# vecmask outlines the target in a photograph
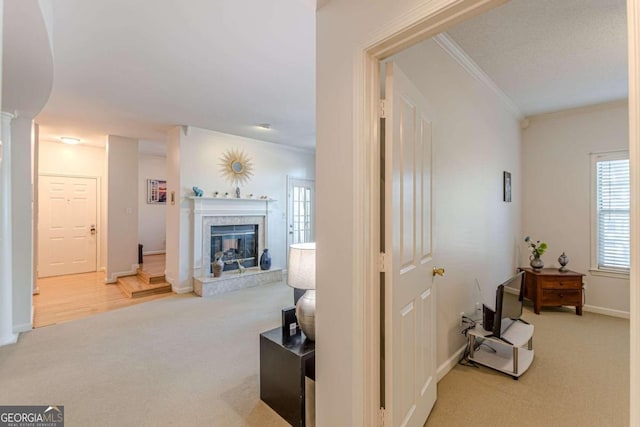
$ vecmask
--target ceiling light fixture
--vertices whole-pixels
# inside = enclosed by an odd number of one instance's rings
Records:
[[[267,130],[271,129],[271,125],[268,123],[263,123],[256,125],[260,128]]]
[[[72,137],[65,137],[67,136],[60,138],[61,141],[66,144],[78,144],[81,142],[80,139]]]

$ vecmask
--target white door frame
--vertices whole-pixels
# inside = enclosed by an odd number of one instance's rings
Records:
[[[630,426],[640,425],[640,408],[632,402],[640,402],[640,278],[639,274],[640,264],[640,176],[639,172],[640,164],[640,0],[627,0],[627,11],[629,86],[628,100],[629,106],[629,145],[631,180],[631,260],[630,283]]]
[[[364,43],[355,61],[353,98],[355,102],[354,128],[355,132],[354,196],[356,200],[354,213],[358,227],[354,232],[354,302],[354,331],[363,331],[355,336],[353,360],[355,366],[361,366],[361,370],[354,374],[354,382],[360,386],[354,387],[356,412],[361,414],[361,425],[379,425],[379,402],[380,366],[379,360],[380,302],[379,285],[380,220],[378,210],[380,204],[378,163],[379,159],[379,145],[378,100],[380,96],[379,62],[454,25],[502,4],[509,0],[439,0],[425,2],[396,20]],[[632,205],[631,209],[632,249],[631,268],[631,304],[631,339],[630,402],[640,401],[640,291],[638,271],[640,267],[640,235],[634,232],[640,224],[640,175],[637,171],[640,166],[640,0],[627,0],[629,45],[629,125]],[[640,407],[630,404],[630,425],[640,425]]]
[[[47,172],[37,172],[36,177],[38,181],[41,176],[72,178],[96,179],[96,225],[97,229],[96,250],[96,272],[101,270],[100,260],[101,258],[102,234],[102,226],[101,185],[101,177],[98,176],[75,174],[51,173]],[[37,228],[40,218],[39,219],[40,214],[39,205],[40,205],[39,194],[36,194],[34,211],[36,212],[36,217],[34,222],[36,229],[36,239],[33,240],[39,245],[35,247],[33,252],[34,262],[39,262],[37,255],[40,249],[38,238],[39,231]],[[37,263],[35,266],[36,274],[34,280],[37,280],[39,274]]]

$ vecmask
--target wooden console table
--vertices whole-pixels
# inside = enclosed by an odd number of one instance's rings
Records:
[[[525,297],[533,301],[535,314],[540,314],[541,307],[552,306],[575,306],[576,314],[582,316],[583,298],[583,274],[571,271],[561,272],[556,268],[546,268],[536,271],[531,268],[520,268],[521,271],[525,271]]]

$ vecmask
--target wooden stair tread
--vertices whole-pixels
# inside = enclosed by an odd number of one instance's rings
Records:
[[[122,289],[125,294],[131,298],[163,293],[171,292],[171,285],[168,283],[163,281],[159,283],[148,283],[143,279],[138,276],[127,276],[118,278],[118,286]]]
[[[165,282],[165,277],[164,273],[165,269],[165,254],[158,254],[156,255],[146,255],[143,259],[143,264],[140,265],[137,271],[139,276],[147,283],[151,284],[156,283],[161,283]]]
[[[139,278],[148,284],[152,284],[161,283],[165,282],[165,277],[164,272],[153,271],[149,271],[145,270],[141,266],[137,271]]]

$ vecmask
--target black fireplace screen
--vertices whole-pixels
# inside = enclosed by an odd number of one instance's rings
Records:
[[[215,255],[222,251],[222,259],[225,265],[223,271],[238,269],[238,261],[245,267],[253,267],[258,265],[257,259],[258,255],[258,225],[243,225],[211,226],[211,262],[215,261]]]

